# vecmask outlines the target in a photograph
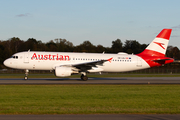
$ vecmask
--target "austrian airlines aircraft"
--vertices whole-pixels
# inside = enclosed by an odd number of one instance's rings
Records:
[[[25,75],[24,79],[28,79],[28,74],[29,70],[54,70],[57,77],[65,77],[80,73],[81,75],[81,79],[83,80],[87,80],[88,78],[85,73],[96,72],[122,72],[138,70],[152,67],[156,66],[160,66],[174,61],[174,59],[166,57],[165,58],[165,53],[167,48],[170,36],[172,29],[163,29],[156,37],[148,46],[143,52],[135,55],[131,54],[121,53],[121,52],[117,54],[84,53],[80,53],[60,52],[42,52],[34,51],[20,52],[13,55],[12,57],[5,60],[4,63],[5,66],[16,69],[24,69],[25,71]]]

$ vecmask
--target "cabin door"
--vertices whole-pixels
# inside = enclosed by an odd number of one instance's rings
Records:
[[[24,56],[24,63],[29,63],[29,53],[25,53]]]
[[[142,67],[142,59],[139,57],[137,57],[137,67]]]

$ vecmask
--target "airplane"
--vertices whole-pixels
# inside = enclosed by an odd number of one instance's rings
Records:
[[[174,59],[167,57],[165,57],[165,53],[167,49],[168,44],[172,29],[163,29],[156,37],[146,48],[144,51],[136,55],[120,52],[116,54],[96,53],[83,53],[61,52],[50,52],[30,51],[20,52],[16,53],[9,58],[4,61],[4,65],[10,68],[17,69],[21,69],[25,70],[25,75],[24,79],[27,80],[28,76],[29,70],[48,70],[52,71],[53,70],[55,74],[55,76],[60,77],[66,77],[70,76],[74,74],[81,74],[81,79],[85,81],[88,80],[87,73],[96,72],[124,72],[144,69],[153,67],[157,66],[161,66],[165,64],[171,63],[175,60]]]

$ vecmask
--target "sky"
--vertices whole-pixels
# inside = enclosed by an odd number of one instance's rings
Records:
[[[162,29],[167,28],[171,28],[172,32],[170,40],[169,45],[180,47],[180,0],[0,0],[0,40],[7,40],[13,37],[17,37],[25,41],[29,38],[35,38],[36,40],[40,40],[44,43],[48,42],[57,38],[65,39],[73,43],[73,45],[77,45],[81,44],[86,40],[90,41],[94,45],[102,45],[105,47],[111,47],[113,40],[120,39],[123,43],[127,40],[136,40],[142,44],[149,44],[157,35]]]

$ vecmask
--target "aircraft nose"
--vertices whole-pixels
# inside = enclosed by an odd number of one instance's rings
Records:
[[[7,67],[9,67],[10,63],[8,59],[7,59],[2,63]]]

